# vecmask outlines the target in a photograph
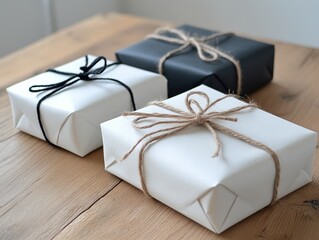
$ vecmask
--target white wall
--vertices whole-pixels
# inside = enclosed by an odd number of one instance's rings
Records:
[[[13,0],[1,0],[0,3],[0,56],[4,55],[8,53],[34,41],[44,36],[45,36],[45,30],[42,23],[43,21],[42,8],[38,0],[19,0],[21,1]]]
[[[0,57],[25,46],[55,31],[86,18],[91,16],[100,12],[119,11],[119,0],[0,0]]]
[[[101,12],[120,11],[120,0],[50,0],[53,1],[53,16],[55,29],[60,29],[64,27]]]
[[[319,48],[319,0],[204,0],[0,0],[0,57],[35,41],[54,31],[74,23],[82,19],[100,12],[117,11],[173,22],[178,24],[185,23],[223,31],[232,31],[253,36],[262,37]]]
[[[188,23],[213,29],[225,31],[232,31],[249,35],[268,38],[293,43],[319,48],[319,0],[216,0],[124,0],[126,4],[122,4],[122,11],[133,14],[154,18],[166,20],[177,23]]]

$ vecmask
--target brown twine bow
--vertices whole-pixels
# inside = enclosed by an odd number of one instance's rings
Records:
[[[227,135],[233,137],[265,151],[270,154],[274,162],[276,170],[273,188],[273,194],[271,204],[275,203],[277,196],[280,173],[280,164],[277,154],[270,148],[262,143],[254,140],[249,137],[235,131],[219,124],[213,121],[218,119],[236,122],[237,118],[230,116],[245,109],[253,107],[257,107],[253,102],[246,105],[236,107],[223,111],[208,111],[219,102],[233,95],[227,95],[212,102],[210,100],[206,93],[199,91],[193,91],[188,93],[185,102],[188,112],[176,108],[161,101],[155,101],[150,103],[150,105],[154,105],[172,112],[173,113],[159,113],[129,112],[124,112],[122,116],[133,116],[137,117],[133,121],[133,126],[138,129],[148,129],[157,125],[168,124],[173,124],[173,126],[168,127],[148,133],[138,140],[134,146],[126,153],[120,161],[127,159],[134,150],[144,139],[149,138],[142,146],[139,153],[139,170],[140,180],[143,192],[150,198],[145,182],[143,170],[144,153],[148,146],[156,141],[157,141],[174,134],[193,125],[202,125],[206,127],[212,135],[216,142],[217,147],[212,157],[217,157],[220,151],[221,144],[216,131],[218,131]],[[198,95],[204,98],[206,102],[206,106],[203,108],[197,100],[189,98],[193,95]],[[144,121],[155,121],[152,123],[142,125]],[[193,107],[193,105],[197,107],[197,112]]]
[[[217,60],[220,56],[230,61],[234,65],[236,69],[237,79],[237,88],[236,93],[240,95],[242,88],[242,73],[241,69],[240,64],[235,58],[228,54],[206,43],[207,41],[215,39],[222,36],[227,36],[234,35],[231,33],[215,33],[205,37],[198,38],[189,36],[184,32],[180,30],[167,27],[163,27],[156,30],[154,34],[151,34],[147,37],[168,42],[180,45],[182,45],[178,48],[168,52],[164,55],[163,55],[158,64],[158,69],[159,73],[163,75],[163,66],[165,61],[169,58],[181,52],[188,47],[191,46],[196,47],[198,55],[201,60],[207,62],[211,62]],[[175,37],[165,36],[161,34],[166,32],[175,35]]]

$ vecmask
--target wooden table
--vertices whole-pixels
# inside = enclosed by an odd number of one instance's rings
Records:
[[[319,155],[317,149],[315,160],[313,182],[278,201],[274,207],[267,207],[219,235],[215,234],[155,200],[146,198],[142,192],[104,171],[103,160],[103,153],[101,148],[82,158],[63,150],[52,147],[45,142],[21,132],[13,127],[10,104],[5,88],[52,67],[62,64],[86,54],[102,55],[114,59],[114,51],[143,38],[163,23],[121,14],[105,14],[96,16],[52,35],[10,55],[0,59],[0,239],[246,239],[319,239],[319,206],[303,203],[307,200],[319,199]],[[264,110],[318,132],[319,128],[319,50],[281,43],[273,42],[276,46],[274,81],[251,96]]]

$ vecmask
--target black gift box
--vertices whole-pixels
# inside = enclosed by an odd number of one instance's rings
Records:
[[[221,57],[212,62],[207,62],[203,61],[198,57],[197,50],[193,47],[188,47],[184,51],[169,58],[165,61],[163,67],[165,76],[168,80],[168,96],[171,97],[203,84],[225,93],[236,92],[237,84],[237,73],[234,64],[228,60]],[[241,95],[248,94],[256,90],[272,80],[273,75],[274,53],[274,46],[269,44],[256,41],[240,37],[233,35],[228,36],[223,36],[207,42],[210,45],[216,47],[220,50],[234,57],[240,64],[242,72],[242,84]],[[158,72],[158,64],[161,57],[170,51],[179,47],[180,45],[159,40],[148,38],[115,53],[117,58],[122,63],[154,72]],[[215,32],[187,25],[177,27],[190,35],[196,37],[207,36]]]

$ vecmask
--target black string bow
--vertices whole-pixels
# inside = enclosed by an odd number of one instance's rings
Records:
[[[120,64],[120,62],[115,62],[108,65],[106,58],[102,56],[95,58],[89,65],[88,57],[89,56],[85,55],[85,65],[80,67],[81,73],[76,73],[60,71],[55,69],[49,69],[46,71],[67,76],[70,76],[65,80],[57,83],[42,85],[34,85],[29,88],[29,92],[43,92],[47,91],[52,90],[52,91],[45,95],[38,101],[37,106],[37,115],[39,124],[44,137],[47,142],[52,145],[55,146],[48,138],[45,132],[41,118],[40,106],[43,101],[51,96],[56,93],[67,87],[72,85],[81,80],[86,81],[104,80],[113,82],[117,83],[125,88],[129,92],[131,100],[133,110],[136,111],[136,107],[132,90],[124,83],[116,79],[112,78],[107,78],[95,77],[104,72],[108,68],[112,66]],[[104,66],[97,68],[93,69],[95,65],[102,61]]]

